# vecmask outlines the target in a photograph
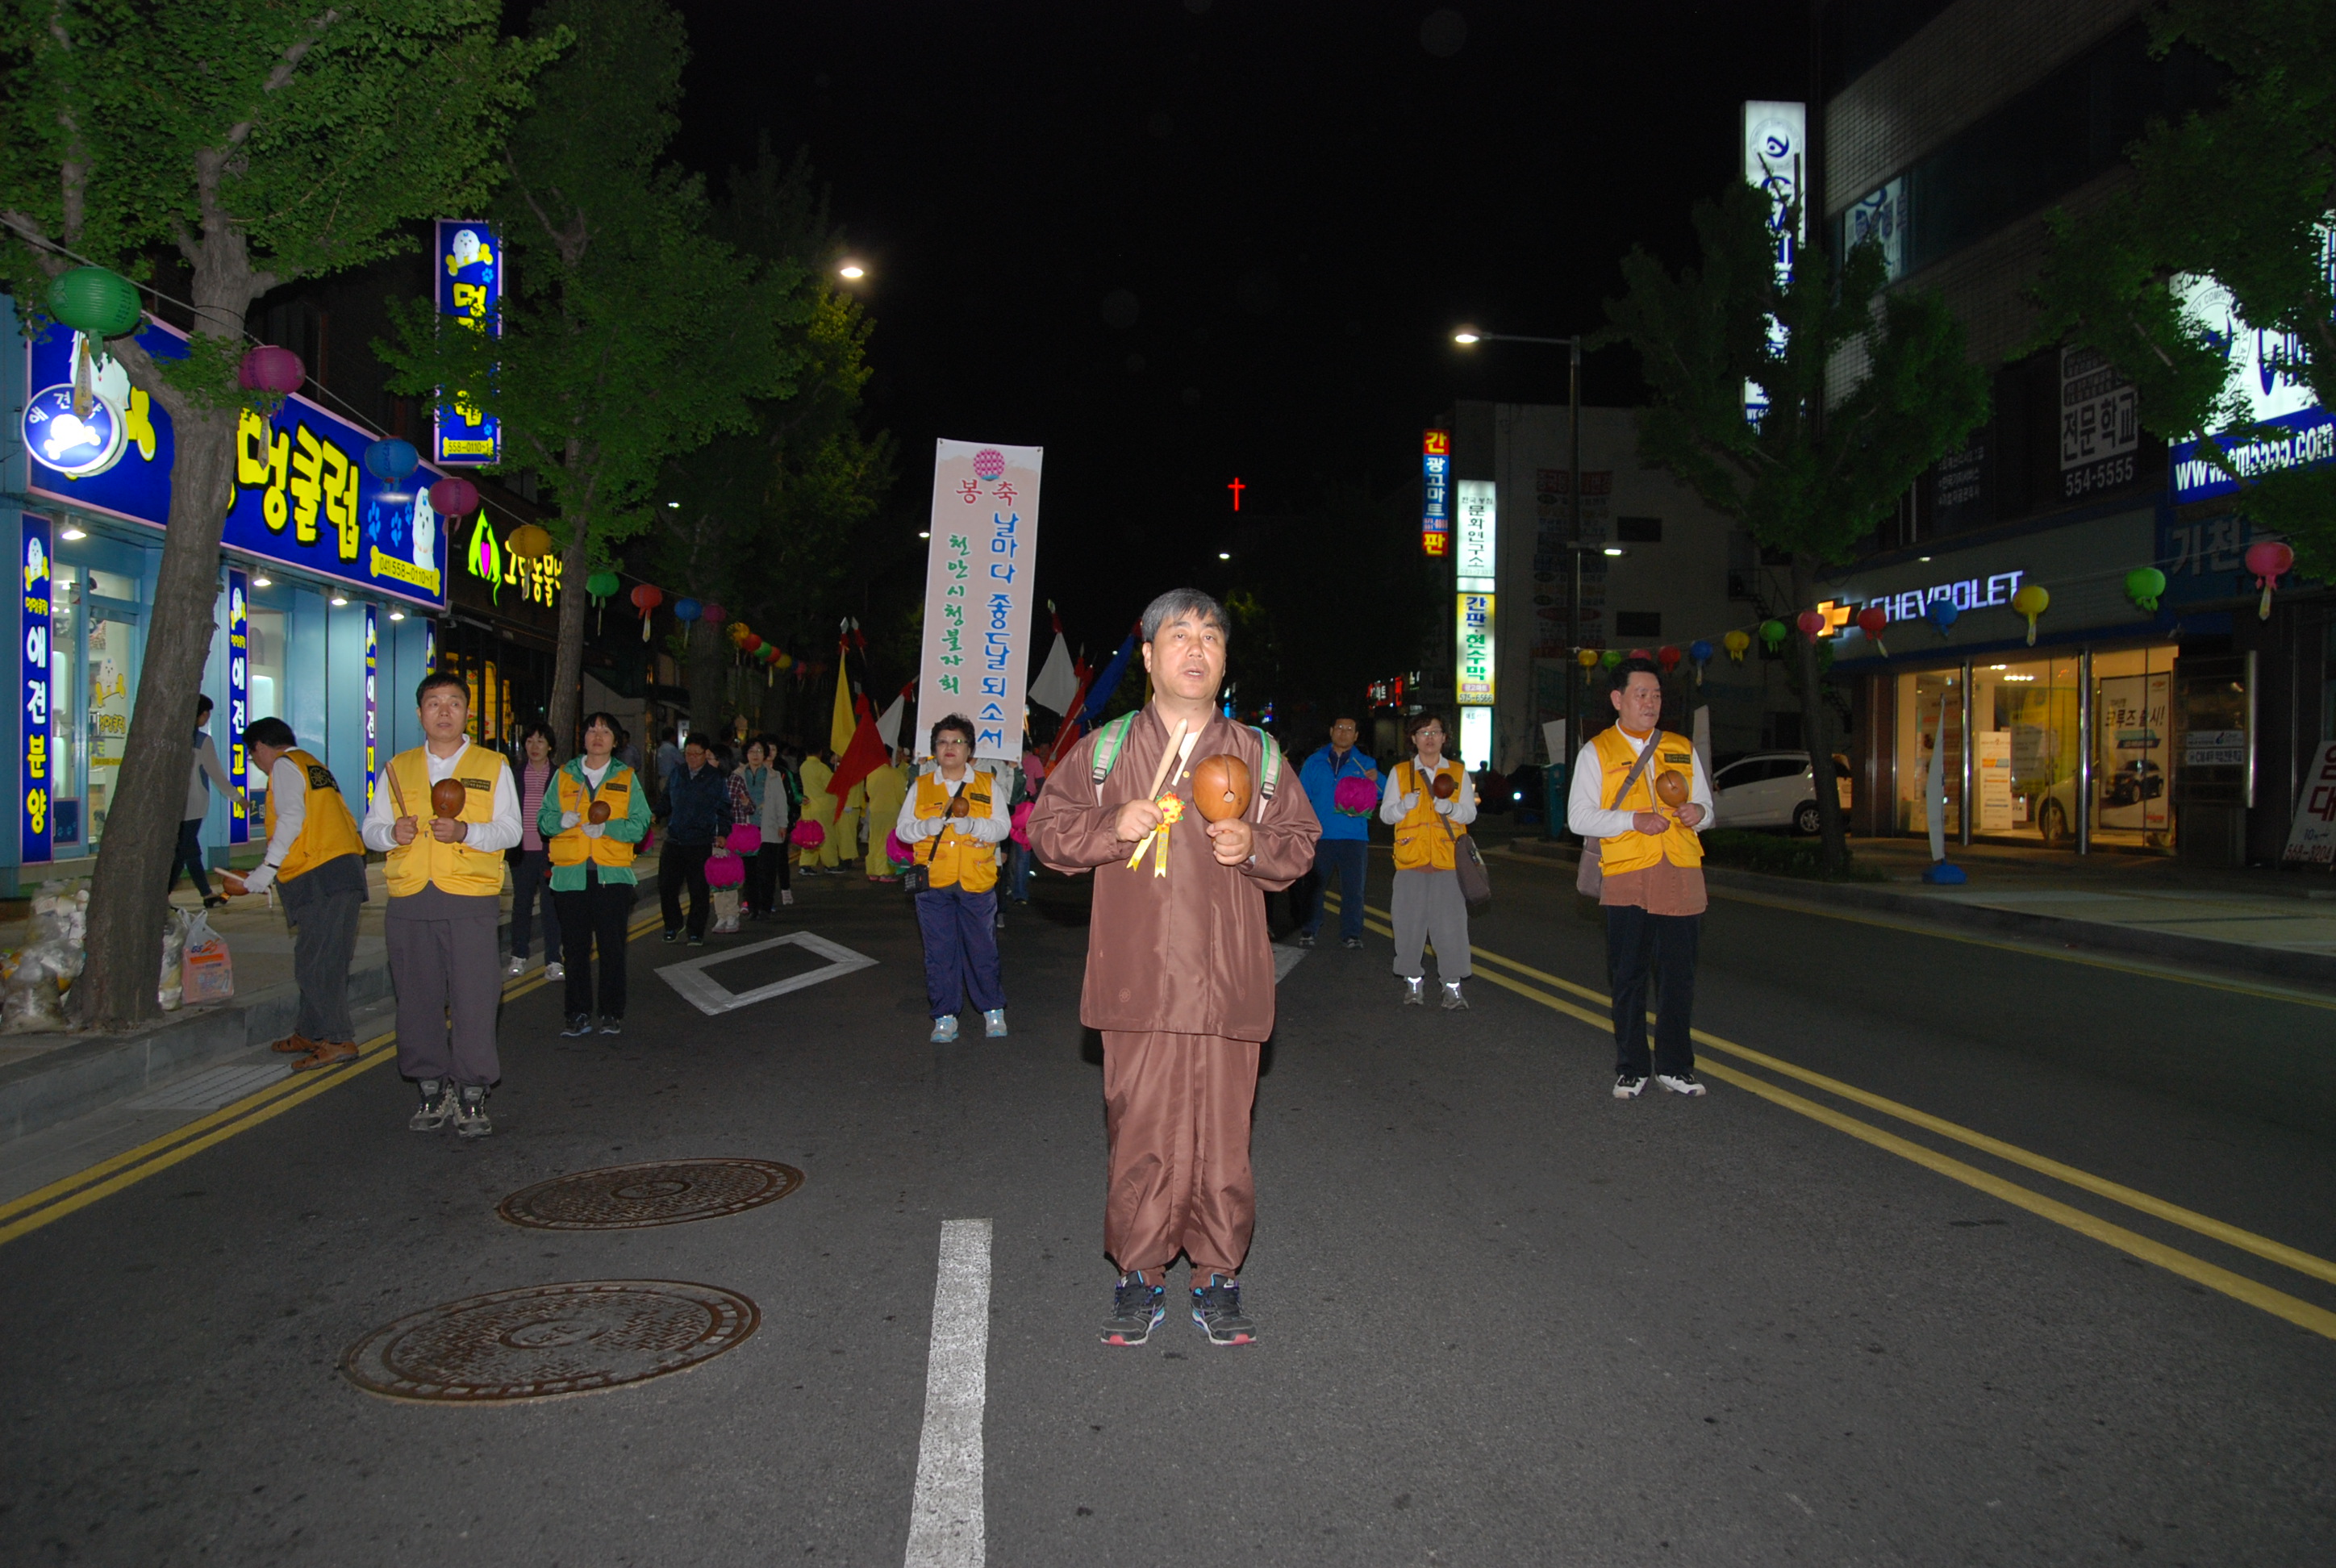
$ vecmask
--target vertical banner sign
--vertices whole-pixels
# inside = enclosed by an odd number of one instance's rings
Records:
[[[1495,703],[1495,667],[1494,649],[1495,595],[1489,591],[1462,591],[1457,596],[1458,613],[1456,677],[1457,703],[1463,706],[1490,706]]]
[[[1431,429],[1425,433],[1423,443],[1423,505],[1421,529],[1424,553],[1431,558],[1446,554],[1450,528],[1449,495],[1450,433],[1446,431]]]
[[[1454,550],[1459,622],[1455,646],[1455,692],[1461,707],[1491,706],[1494,702],[1497,658],[1494,630],[1497,559],[1496,484],[1488,481],[1461,481],[1456,485],[1457,513]]]
[[[1455,573],[1462,588],[1475,587],[1489,590],[1494,588],[1497,570],[1496,484],[1489,481],[1464,481],[1457,483],[1458,517],[1454,557]]]
[[[20,650],[21,654],[20,859],[26,865],[52,860],[51,835],[53,764],[51,721],[51,602],[50,521],[30,513],[22,516]]]
[[[378,629],[376,607],[369,603],[364,607],[364,703],[365,803],[370,809],[379,775],[378,755]]]
[[[226,747],[228,774],[237,789],[229,803],[229,843],[248,843],[251,825],[246,796],[248,760],[245,735],[248,724],[249,656],[248,577],[242,570],[229,569],[228,578]]]
[[[916,742],[920,755],[929,751],[931,725],[952,714],[968,718],[976,729],[976,756],[1017,760],[1021,755],[1043,447],[993,446],[943,439],[937,443]]]
[[[1806,136],[1806,104],[1792,102],[1747,101],[1742,110],[1742,146],[1744,179],[1768,197],[1776,280],[1779,286],[1790,284],[1806,230],[1806,213],[1802,202]],[[1767,406],[1767,392],[1757,383],[1747,380],[1743,393],[1747,420],[1757,428]],[[1786,331],[1773,316],[1767,321],[1770,353],[1781,355],[1786,344]]]
[[[478,220],[438,220],[436,278],[439,315],[454,318],[472,329],[501,336],[501,308],[507,279],[492,227]],[[443,464],[492,464],[499,460],[500,422],[485,415],[459,390],[453,398],[453,409],[438,409],[434,419],[433,461]]]

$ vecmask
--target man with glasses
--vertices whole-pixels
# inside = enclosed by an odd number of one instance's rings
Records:
[[[1358,726],[1352,717],[1338,717],[1330,727],[1329,745],[1311,755],[1300,769],[1300,781],[1321,827],[1311,875],[1305,889],[1299,947],[1312,948],[1320,926],[1325,892],[1331,874],[1338,875],[1341,897],[1340,930],[1344,949],[1361,950],[1368,862],[1368,823],[1377,796],[1380,775],[1372,760],[1356,748]],[[1370,797],[1358,811],[1346,811],[1336,803],[1338,782],[1348,778],[1367,782]]]

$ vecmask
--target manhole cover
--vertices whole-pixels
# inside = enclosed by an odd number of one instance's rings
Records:
[[[591,1393],[686,1369],[733,1348],[755,1331],[759,1310],[745,1296],[707,1285],[667,1281],[594,1281],[545,1285],[492,1293],[432,1308],[378,1329],[344,1353],[342,1373],[368,1392],[400,1399],[444,1402],[521,1401]]]
[[[803,1184],[803,1173],[786,1164],[751,1159],[715,1158],[628,1164],[570,1174],[538,1183],[506,1197],[497,1210],[501,1218],[518,1225],[555,1230],[601,1230],[657,1226],[730,1214],[783,1198]]]

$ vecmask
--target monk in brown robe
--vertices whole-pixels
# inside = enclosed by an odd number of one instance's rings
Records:
[[[1164,1316],[1165,1273],[1181,1251],[1191,1261],[1193,1317],[1215,1345],[1250,1344],[1256,1329],[1241,1308],[1239,1271],[1251,1242],[1255,1201],[1249,1145],[1260,1046],[1275,1025],[1275,973],[1263,894],[1287,887],[1309,869],[1319,826],[1292,771],[1283,770],[1272,798],[1263,795],[1266,764],[1260,735],[1219,716],[1229,627],[1223,609],[1203,593],[1181,589],[1161,596],[1144,612],[1143,657],[1155,696],[1129,726],[1107,725],[1078,744],[1054,773],[1027,824],[1038,859],[1062,872],[1095,872],[1081,1021],[1102,1033],[1109,1172],[1105,1222],[1105,1250],[1123,1272],[1101,1337],[1107,1345],[1141,1345]],[[1192,765],[1228,752],[1249,765],[1253,797],[1241,815],[1211,823],[1192,809]],[[1117,749],[1099,786],[1093,773],[1099,743],[1108,748],[1117,729]],[[1165,826],[1167,872],[1158,875],[1153,830]],[[1182,815],[1169,822],[1159,800],[1174,795]]]

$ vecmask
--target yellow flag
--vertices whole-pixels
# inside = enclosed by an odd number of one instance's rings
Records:
[[[851,695],[851,686],[842,653],[839,649],[838,670],[831,732],[831,749],[839,758],[850,746],[857,724]]]

